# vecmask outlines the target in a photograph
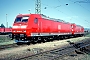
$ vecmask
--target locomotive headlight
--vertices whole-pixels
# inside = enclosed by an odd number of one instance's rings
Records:
[[[18,26],[14,26],[11,28],[18,28]]]
[[[22,28],[26,28],[28,26],[25,25],[23,26],[20,27]]]
[[[26,30],[23,31],[26,32]]]
[[[15,30],[12,32],[17,32]]]

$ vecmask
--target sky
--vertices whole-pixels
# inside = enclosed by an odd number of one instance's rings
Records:
[[[83,26],[85,28],[90,28],[90,0],[41,0],[41,13],[48,16],[52,18],[61,19],[67,22],[73,23]],[[16,16],[20,13],[21,14],[27,14],[31,13],[34,14],[35,12],[35,1],[37,0],[0,0],[0,24],[1,24],[3,23],[6,27],[6,13],[7,15],[8,26],[12,26]],[[69,5],[66,5],[67,4]],[[28,11],[29,10],[31,11]]]

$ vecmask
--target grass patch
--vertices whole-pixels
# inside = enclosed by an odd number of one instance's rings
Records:
[[[3,45],[10,44],[14,43],[14,40],[11,40],[8,35],[0,35],[0,45]]]
[[[86,37],[90,37],[90,33],[86,35]]]
[[[15,43],[13,39],[12,41],[11,41],[0,43],[0,45],[6,45]]]
[[[0,43],[7,42],[11,40],[8,35],[1,35],[0,38]]]

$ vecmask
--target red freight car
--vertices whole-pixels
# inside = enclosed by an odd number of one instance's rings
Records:
[[[11,33],[12,32],[12,28],[5,28],[5,32],[7,33]]]
[[[40,40],[41,42],[41,39],[42,41],[46,40],[49,36],[49,38],[56,38],[54,37],[58,38],[61,38],[62,36],[62,38],[67,36],[71,36],[73,34],[72,31],[73,28],[71,23],[65,22],[63,20],[59,19],[50,18],[42,14],[27,14],[23,15],[21,14],[17,16],[14,22],[12,30],[12,38],[13,38],[17,39],[14,41],[19,42],[36,42]],[[43,39],[45,39],[43,40],[42,39]]]
[[[12,28],[0,28],[0,34],[7,34],[12,33]]]
[[[4,32],[4,28],[0,28],[0,33],[3,33]]]

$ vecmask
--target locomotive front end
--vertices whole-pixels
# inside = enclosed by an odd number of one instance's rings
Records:
[[[18,15],[15,20],[12,28],[12,38],[15,39],[15,42],[29,42],[27,40],[26,31],[29,17],[28,15]]]

